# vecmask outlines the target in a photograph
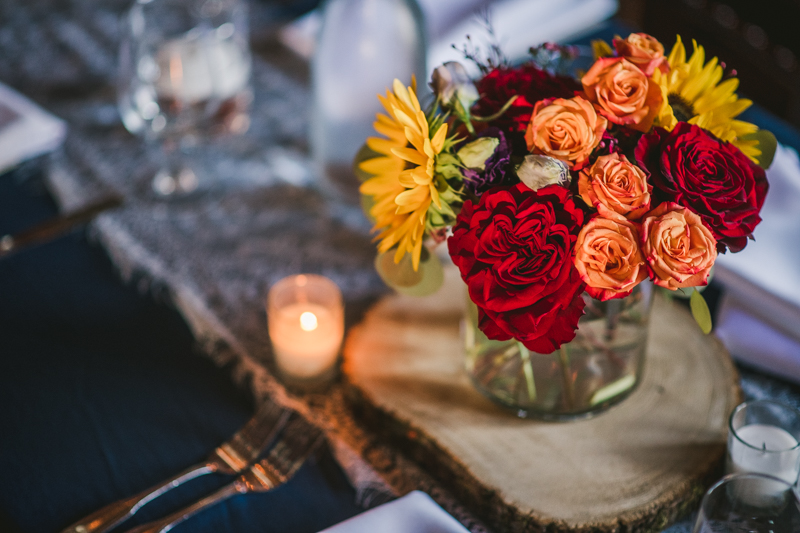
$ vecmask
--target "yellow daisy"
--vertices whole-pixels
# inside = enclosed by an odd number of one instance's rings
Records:
[[[441,202],[434,178],[435,158],[444,148],[447,132],[447,124],[442,124],[434,134],[430,135],[428,122],[416,95],[416,83],[412,77],[412,86],[406,87],[395,78],[392,91],[387,91],[386,96],[377,95],[388,115],[377,114],[374,124],[376,131],[388,138],[372,137],[366,141],[369,148],[382,155],[362,162],[358,167],[373,176],[361,185],[360,192],[373,197],[374,205],[369,211],[376,221],[374,231],[381,231],[377,237],[380,242],[378,249],[382,254],[397,245],[394,259],[397,264],[407,252],[411,254],[414,271],[418,269],[425,231],[427,211],[432,203],[441,209]]]
[[[736,93],[739,83],[737,78],[722,79],[724,72],[716,57],[705,63],[705,55],[704,48],[693,41],[693,53],[687,62],[684,46],[679,36],[668,58],[670,70],[666,75],[657,70],[653,73],[653,80],[661,86],[664,103],[656,120],[657,124],[671,131],[678,121],[684,121],[706,129],[722,140],[730,142],[739,148],[754,162],[761,153],[757,141],[741,139],[746,135],[758,131],[757,126],[734,118],[753,104],[751,100],[737,97]]]

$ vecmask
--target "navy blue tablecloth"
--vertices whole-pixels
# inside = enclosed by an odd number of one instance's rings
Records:
[[[203,459],[210,451],[238,429],[253,413],[252,399],[232,385],[229,374],[195,352],[191,333],[177,312],[148,292],[140,291],[135,281],[124,285],[104,252],[80,232],[0,261],[0,532],[43,533],[57,531],[105,504],[136,493]],[[354,502],[354,491],[327,450],[322,452],[299,471],[292,481],[271,493],[238,496],[174,529],[178,532],[315,532],[362,511]],[[57,209],[41,184],[42,161],[35,161],[0,177],[0,234],[17,231],[56,214]],[[221,476],[206,476],[145,507],[127,526],[149,520],[186,505],[231,479]]]

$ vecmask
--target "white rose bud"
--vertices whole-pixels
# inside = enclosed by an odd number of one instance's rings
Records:
[[[463,65],[457,62],[452,61],[445,63],[434,70],[430,86],[434,92],[439,98],[444,106],[449,107],[454,106],[456,100],[460,102],[464,110],[468,110],[479,98],[478,91]]]
[[[499,139],[494,137],[483,137],[469,143],[460,149],[456,154],[466,168],[477,169],[481,170],[485,169],[485,162],[493,155],[495,150],[499,144]]]
[[[522,183],[529,187],[531,190],[536,191],[549,185],[558,184],[564,186],[568,186],[571,179],[567,165],[562,161],[552,157],[541,155],[528,155],[517,169],[517,174]]]

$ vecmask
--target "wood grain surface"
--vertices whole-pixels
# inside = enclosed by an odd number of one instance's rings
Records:
[[[372,428],[380,431],[441,480],[470,508],[499,531],[660,531],[695,505],[708,485],[718,476],[725,449],[727,416],[741,399],[737,374],[724,347],[712,336],[704,336],[686,310],[659,296],[654,303],[644,378],[637,390],[621,404],[593,418],[572,422],[543,422],[521,419],[492,403],[473,388],[463,368],[463,348],[459,329],[464,306],[464,290],[455,268],[447,268],[445,285],[434,297],[416,298],[392,295],[379,302],[346,340],[344,370],[352,386],[349,395],[356,411]]]

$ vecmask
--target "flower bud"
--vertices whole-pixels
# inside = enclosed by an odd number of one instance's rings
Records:
[[[483,137],[469,143],[460,149],[457,154],[463,165],[467,168],[484,170],[486,161],[493,155],[500,142],[499,138],[491,137]]]
[[[552,157],[541,155],[528,155],[517,169],[517,174],[521,182],[528,186],[531,190],[536,191],[549,185],[558,184],[564,186],[568,186],[570,182],[570,175],[567,165],[562,161]]]
[[[468,110],[479,98],[478,91],[463,65],[457,62],[452,61],[445,63],[434,70],[430,85],[433,91],[445,107],[454,107],[457,100],[464,110]]]

